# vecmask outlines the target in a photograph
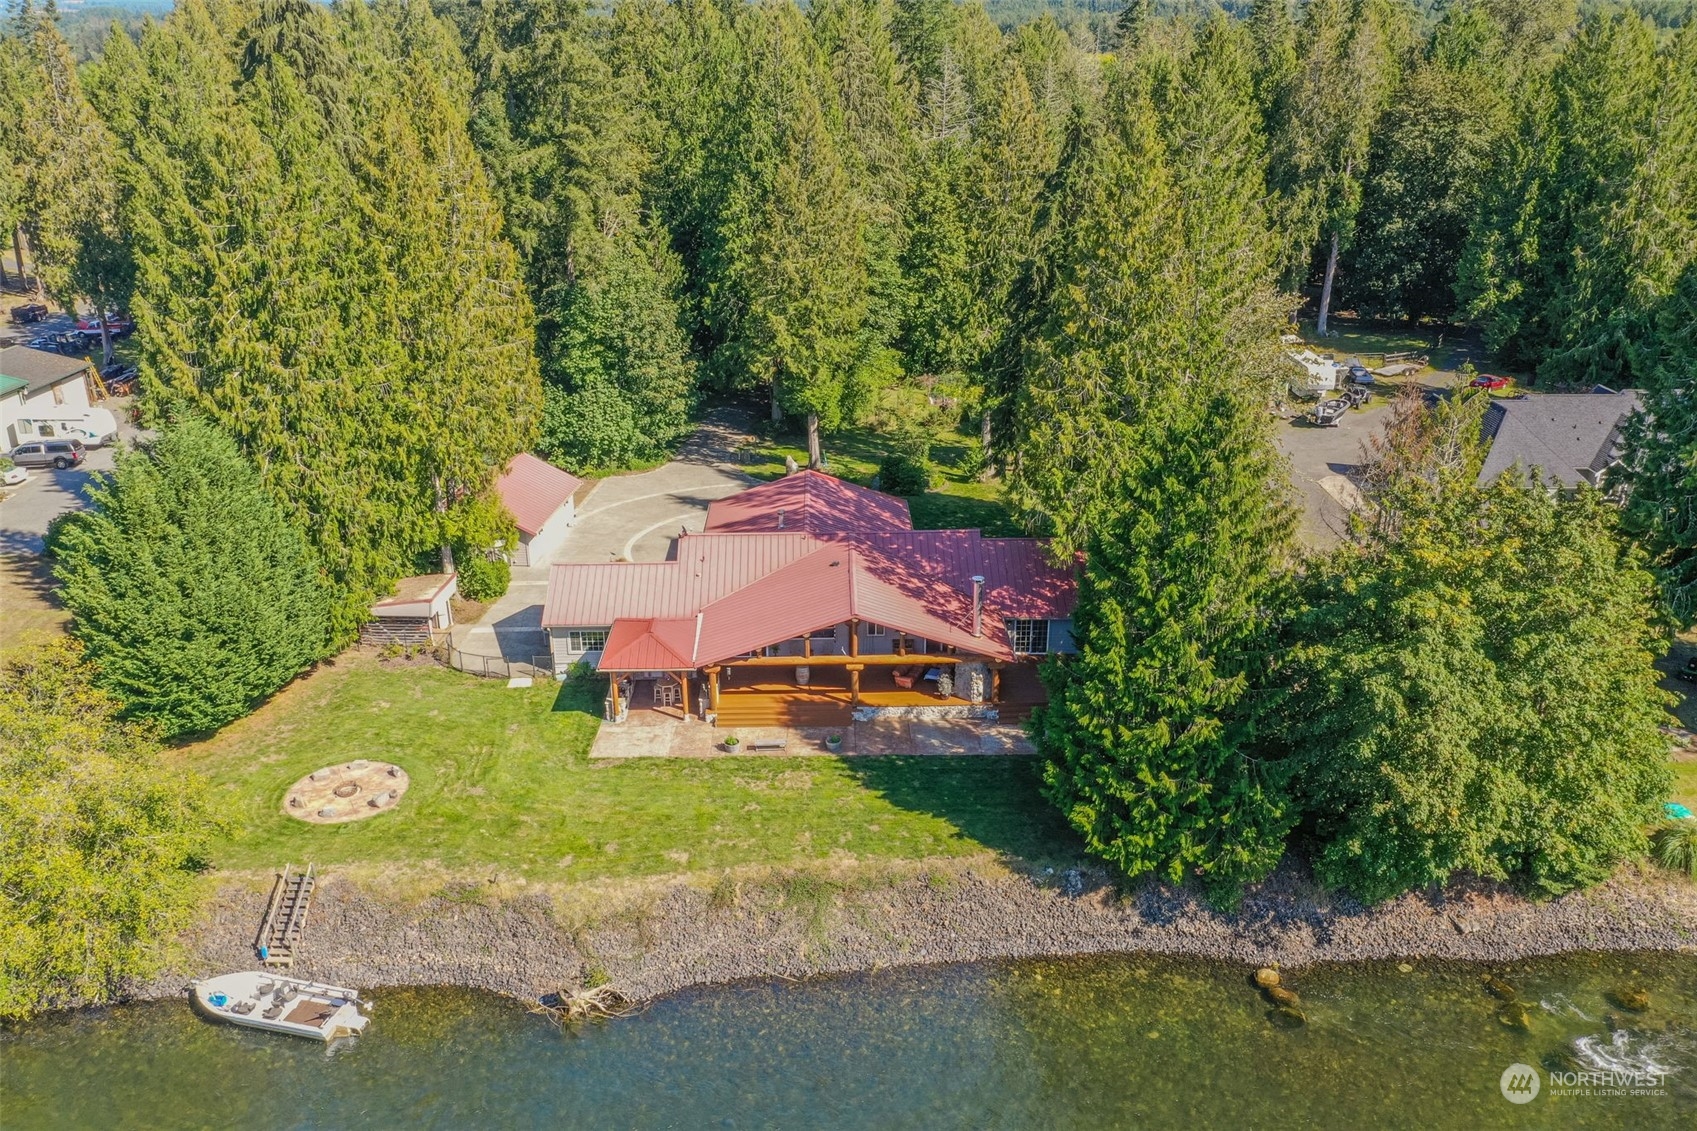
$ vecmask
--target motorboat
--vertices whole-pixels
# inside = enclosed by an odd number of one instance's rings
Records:
[[[368,1024],[370,1003],[361,1000],[358,991],[264,972],[243,971],[192,982],[190,992],[196,1007],[210,1018],[238,1025],[295,1035],[328,1042],[344,1036],[359,1035]]]

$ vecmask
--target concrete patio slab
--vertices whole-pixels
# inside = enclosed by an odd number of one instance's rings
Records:
[[[964,719],[917,722],[898,718],[852,723],[840,729],[767,727],[736,729],[740,747],[735,753],[725,750],[722,742],[731,733],[698,721],[684,722],[648,714],[646,718],[601,727],[588,755],[594,759],[763,757],[847,756],[1026,756],[1036,752],[1020,726]],[[843,736],[842,750],[833,753],[826,740],[833,735]],[[753,745],[782,742],[782,748],[755,751]]]

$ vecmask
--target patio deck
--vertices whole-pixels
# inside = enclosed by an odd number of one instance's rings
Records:
[[[627,724],[601,727],[590,750],[590,759],[757,757],[862,756],[988,756],[1031,755],[1036,752],[1020,724],[969,719],[883,719],[834,727],[736,727],[734,732],[741,741],[741,749],[732,754],[721,745],[728,732],[698,721],[686,722],[650,712],[633,711]],[[782,749],[750,750],[752,743],[782,741]],[[825,741],[833,734],[843,737],[842,750],[832,752]],[[637,723],[639,713],[649,716]]]

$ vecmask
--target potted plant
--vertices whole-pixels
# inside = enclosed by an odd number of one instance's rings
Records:
[[[840,734],[829,734],[826,739],[826,743],[829,750],[834,753],[841,751],[843,743],[843,736]]]
[[[727,752],[734,753],[738,751],[740,745],[740,741],[736,735],[732,734],[725,737],[723,741],[724,748]]]

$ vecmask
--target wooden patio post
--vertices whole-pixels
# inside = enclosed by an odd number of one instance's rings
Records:
[[[811,659],[812,655],[812,636],[811,630],[803,637],[804,643],[804,658]]]
[[[850,632],[849,655],[856,657],[859,655],[859,634],[858,632],[859,622],[857,618],[851,618],[848,623]]]
[[[1000,703],[1002,669],[999,664],[991,667],[990,698],[990,703]]]
[[[863,665],[846,665],[850,676],[851,706],[860,706],[860,676]]]
[[[619,678],[618,673],[611,673],[609,687],[612,709],[612,722],[616,722],[620,714]]]
[[[688,721],[691,715],[689,692],[689,674],[686,670],[678,674],[681,687],[681,704],[684,721]]]
[[[720,666],[712,665],[705,668],[708,675],[708,688],[710,709],[716,713],[719,708],[720,691],[719,682]]]

